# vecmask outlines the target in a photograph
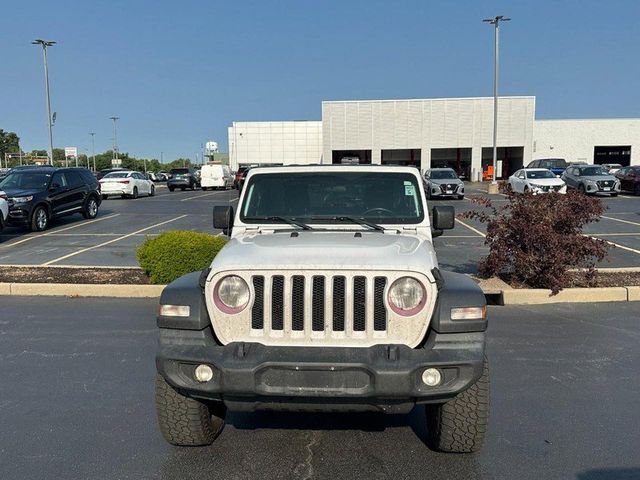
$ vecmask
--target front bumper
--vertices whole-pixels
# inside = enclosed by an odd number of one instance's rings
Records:
[[[14,225],[25,225],[29,224],[31,217],[32,210],[32,206],[29,202],[29,204],[14,204],[10,205],[7,220],[7,224]]]
[[[450,399],[473,384],[482,374],[485,343],[485,332],[439,334],[432,331],[423,347],[413,349],[400,345],[378,345],[367,348],[317,347],[271,347],[256,343],[233,343],[223,346],[217,344],[209,328],[200,331],[178,330],[162,328],[160,332],[159,348],[156,360],[158,371],[173,387],[191,397],[212,400],[222,400],[230,409],[251,411],[264,409],[293,410],[379,410],[397,413],[409,411],[417,403],[437,403]],[[440,369],[443,379],[439,386],[427,387],[421,380],[422,372],[431,366]],[[206,383],[198,383],[194,378],[195,366],[205,363],[214,369],[213,379]]]

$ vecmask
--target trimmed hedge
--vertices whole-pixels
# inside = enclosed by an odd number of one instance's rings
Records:
[[[163,284],[168,283],[188,273],[204,269],[209,266],[211,262],[227,241],[223,238],[204,233],[189,231],[171,231],[165,232],[154,238],[147,238],[143,244],[138,248],[136,253],[139,264],[153,284]]]

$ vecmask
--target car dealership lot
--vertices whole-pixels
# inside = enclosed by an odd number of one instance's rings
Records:
[[[14,297],[3,299],[0,326],[0,376],[10,388],[3,388],[0,397],[0,428],[6,440],[0,452],[2,478],[40,479],[51,478],[79,479],[202,478],[356,479],[363,478],[575,479],[582,480],[640,478],[640,463],[637,456],[640,445],[636,406],[640,400],[640,387],[633,373],[640,368],[640,352],[636,347],[640,332],[640,303],[574,305],[490,307],[488,345],[492,376],[491,423],[485,448],[475,455],[450,455],[431,452],[422,442],[426,428],[421,407],[406,415],[351,414],[231,413],[221,437],[209,448],[175,448],[164,442],[158,429],[153,402],[156,300],[98,299]]]
[[[135,250],[145,237],[176,229],[193,230],[219,234],[212,226],[212,209],[214,205],[232,204],[236,208],[238,195],[236,190],[220,191],[169,191],[160,183],[155,197],[132,199],[108,199],[102,203],[98,219],[87,221],[76,215],[59,219],[49,230],[39,233],[32,233],[16,228],[6,228],[0,235],[0,264],[8,265],[137,266]],[[609,209],[598,223],[588,227],[586,233],[613,243],[618,247],[611,250],[609,258],[601,263],[600,267],[640,267],[640,197],[621,195],[615,198],[602,197]],[[479,222],[461,219],[455,229],[434,240],[441,267],[459,272],[472,273],[476,271],[478,259],[488,252],[484,242],[485,226]],[[468,199],[476,195],[485,195],[486,185],[467,184],[465,200],[432,200],[429,205],[451,204],[459,212],[477,207]],[[497,206],[504,204],[505,198],[501,195],[490,195]]]

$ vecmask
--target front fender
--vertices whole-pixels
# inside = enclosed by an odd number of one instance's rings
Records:
[[[183,276],[172,282],[163,289],[160,299],[160,305],[185,305],[190,307],[190,312],[188,317],[178,317],[157,315],[157,324],[159,328],[191,330],[202,330],[211,326],[204,296],[203,289],[200,284],[201,272],[194,272]]]

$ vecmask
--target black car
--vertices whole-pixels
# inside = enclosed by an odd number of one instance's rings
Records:
[[[80,213],[87,219],[96,218],[101,200],[99,185],[93,174],[85,168],[67,168],[39,167],[41,168],[24,169],[12,171],[0,182],[0,189],[6,193],[8,198],[9,210],[8,225],[27,226],[33,231],[41,231],[46,229],[52,219],[62,216]]]
[[[188,188],[192,190],[199,187],[199,182],[195,170],[192,168],[178,168],[170,170],[170,177],[167,182],[167,186],[170,191],[173,191],[177,188],[184,190]]]

